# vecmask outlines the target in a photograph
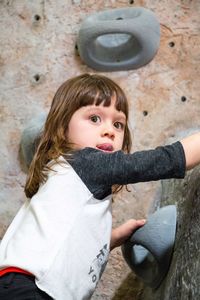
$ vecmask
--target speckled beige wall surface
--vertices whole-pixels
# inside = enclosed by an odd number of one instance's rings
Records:
[[[19,154],[19,146],[21,134],[28,121],[43,111],[48,111],[53,96],[56,90],[63,81],[72,76],[85,72],[95,72],[84,64],[75,51],[75,43],[81,23],[87,15],[104,9],[142,6],[154,11],[161,25],[161,43],[157,54],[151,62],[142,68],[136,70],[104,73],[114,79],[123,87],[129,98],[131,107],[130,121],[134,139],[133,150],[147,149],[164,143],[170,138],[177,136],[182,133],[199,129],[200,103],[199,94],[200,78],[200,25],[199,21],[200,9],[200,0],[193,0],[147,0],[140,1],[116,0],[60,0],[56,1],[48,0],[35,1],[27,0],[0,0],[0,124],[0,153],[0,238],[2,236],[14,215],[24,200],[23,189],[26,175]],[[116,249],[112,252],[107,268],[92,299],[139,299],[134,288],[141,285],[130,273],[122,258],[120,249]],[[131,192],[122,192],[115,200],[113,207],[113,214],[114,226],[120,224],[128,218],[145,216],[159,196],[160,183],[135,184],[130,187]]]

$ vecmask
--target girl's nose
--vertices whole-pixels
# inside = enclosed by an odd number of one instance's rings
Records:
[[[109,139],[113,139],[115,137],[114,128],[113,130],[113,125],[111,126],[112,125],[108,126],[105,126],[102,130],[102,136],[103,136],[106,137],[104,136],[111,138]]]

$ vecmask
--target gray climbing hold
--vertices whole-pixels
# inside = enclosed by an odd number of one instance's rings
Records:
[[[40,114],[40,115],[29,122],[26,127],[22,133],[20,144],[22,159],[24,162],[27,168],[28,168],[33,158],[36,148],[38,139],[42,131],[46,118],[46,114],[44,113]]]
[[[160,41],[160,25],[154,13],[146,8],[139,7],[115,9],[108,10],[93,14],[86,18],[83,22],[79,31],[77,42],[78,51],[83,61],[90,67],[96,70],[103,71],[114,71],[136,69],[146,64],[152,60],[158,49]]]
[[[176,231],[176,205],[168,205],[158,210],[153,214],[149,216],[146,224],[142,227],[137,230],[131,237],[122,247],[122,252],[125,260],[129,266],[135,273],[139,277],[148,285],[153,288],[158,288],[161,283],[166,275],[168,271],[170,264],[172,256],[174,246]]]

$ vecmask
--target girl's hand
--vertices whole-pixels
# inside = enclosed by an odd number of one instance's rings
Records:
[[[126,222],[118,227],[112,230],[110,249],[111,250],[112,250],[116,247],[120,246],[132,235],[135,230],[142,226],[146,223],[146,220],[144,219],[137,220],[133,219],[131,219]]]

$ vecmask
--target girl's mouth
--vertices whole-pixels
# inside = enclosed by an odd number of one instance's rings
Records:
[[[108,143],[104,143],[104,144],[97,145],[97,147],[99,150],[111,152],[113,151],[113,146],[112,145]]]

